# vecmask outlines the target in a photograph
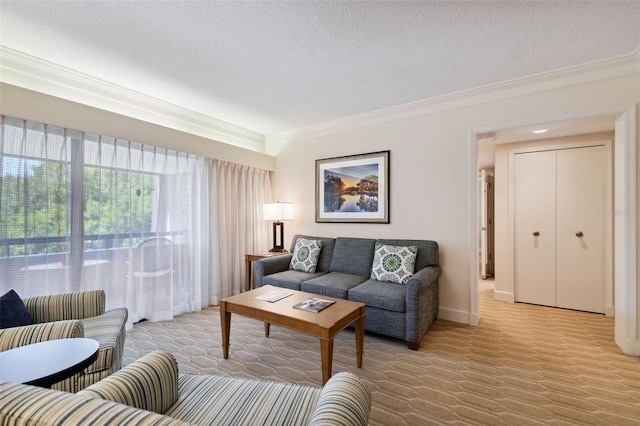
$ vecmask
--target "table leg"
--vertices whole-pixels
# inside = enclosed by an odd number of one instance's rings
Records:
[[[333,338],[329,339],[320,339],[321,349],[322,375],[323,376],[322,381],[323,386],[328,381],[332,374],[332,366],[333,344]]]
[[[270,323],[265,322],[264,325],[265,337],[269,337],[270,331]]]
[[[252,270],[251,266],[251,262],[249,259],[245,259],[246,278],[245,287],[245,291],[249,291],[251,288],[251,274]]]
[[[358,369],[362,367],[363,354],[364,350],[364,339],[365,321],[365,317],[363,314],[356,322],[355,332],[356,336],[356,345],[357,363]]]
[[[230,324],[231,318],[231,312],[226,312],[226,306],[225,302],[220,302],[220,315],[222,336],[223,358],[226,359],[228,358],[229,348]]]

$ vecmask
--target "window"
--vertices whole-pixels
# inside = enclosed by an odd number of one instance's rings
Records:
[[[262,218],[262,204],[271,201],[270,171],[110,137],[82,132],[0,115],[0,291],[16,290],[21,297],[102,289],[106,294],[106,309],[125,306],[129,309],[129,326],[142,319],[161,320],[182,313],[200,309],[244,288],[245,276],[244,253],[260,252],[269,248],[268,225]]]
[[[132,321],[148,318],[168,319],[175,313],[193,310],[192,288],[201,285],[193,278],[190,251],[191,237],[194,233],[193,209],[203,210],[191,197],[195,174],[206,174],[206,167],[202,167],[204,158],[117,139],[2,116],[0,207],[0,275],[3,293],[13,288],[23,297],[100,289],[107,293],[107,306],[128,306]],[[142,249],[157,237],[168,244],[157,250]],[[147,268],[164,266],[162,280]]]

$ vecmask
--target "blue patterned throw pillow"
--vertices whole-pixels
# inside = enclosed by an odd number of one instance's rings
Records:
[[[321,249],[321,240],[311,240],[299,238],[296,242],[289,268],[297,271],[313,273],[315,272]]]
[[[374,280],[392,282],[401,284],[405,284],[411,277],[414,273],[416,256],[418,250],[418,246],[399,246],[387,245],[376,243],[374,259],[370,278]]]

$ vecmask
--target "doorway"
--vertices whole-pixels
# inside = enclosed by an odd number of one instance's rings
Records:
[[[514,254],[507,279],[512,284],[514,301],[599,313],[613,315],[612,272],[611,242],[612,238],[611,217],[604,214],[611,209],[611,139],[593,140],[586,136],[576,139],[586,139],[572,146],[544,145],[537,148],[511,150],[509,169],[509,219],[513,224],[513,233],[509,233],[509,244]]]
[[[479,199],[479,225],[480,229],[479,236],[480,241],[479,248],[479,261],[480,273],[482,280],[493,277],[494,263],[494,257],[493,253],[494,243],[494,229],[493,225],[494,219],[493,215],[494,205],[494,194],[493,169],[481,169],[478,177],[479,179],[478,195]]]
[[[494,146],[501,138],[510,137],[512,142],[531,139],[531,132],[543,128],[556,130],[541,137],[572,135],[597,131],[614,130],[615,134],[614,151],[614,187],[615,201],[612,213],[615,226],[614,245],[615,331],[615,343],[627,354],[640,355],[640,341],[638,337],[637,313],[636,244],[636,213],[635,187],[636,157],[636,105],[631,105],[627,107],[603,111],[596,115],[572,115],[541,121],[532,120],[528,123],[520,122],[513,126],[506,125],[473,130],[470,136],[470,143],[472,174],[471,191],[473,208],[470,214],[471,229],[475,231],[470,234],[470,265],[474,265],[470,275],[470,296],[469,323],[476,326],[480,320],[478,309],[478,283],[480,276],[477,264],[479,242],[477,187],[477,177],[479,162],[487,152],[482,145],[483,141],[490,140]],[[581,133],[581,126],[591,126],[608,121],[608,127]],[[496,281],[500,278],[496,266]]]

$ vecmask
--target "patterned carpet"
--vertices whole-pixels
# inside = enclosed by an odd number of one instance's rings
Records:
[[[365,352],[362,369],[356,368],[354,332],[347,329],[335,338],[333,372],[350,371],[364,378],[372,392],[373,400],[370,423],[374,425],[483,424],[559,424],[640,425],[640,358],[623,355],[613,341],[613,320],[600,315],[522,304],[511,304],[494,301],[492,289],[481,291],[480,325],[473,327],[442,320],[436,321],[423,340],[419,351],[409,350],[403,342],[369,334],[365,335]],[[284,381],[319,386],[321,379],[319,344],[317,339],[273,326],[270,338],[265,338],[262,324],[239,316],[232,316],[230,357],[225,361],[222,356],[219,313],[216,306],[197,313],[182,315],[171,321],[138,324],[128,333],[125,345],[125,364],[154,349],[166,349],[176,356],[181,372],[228,375]]]

